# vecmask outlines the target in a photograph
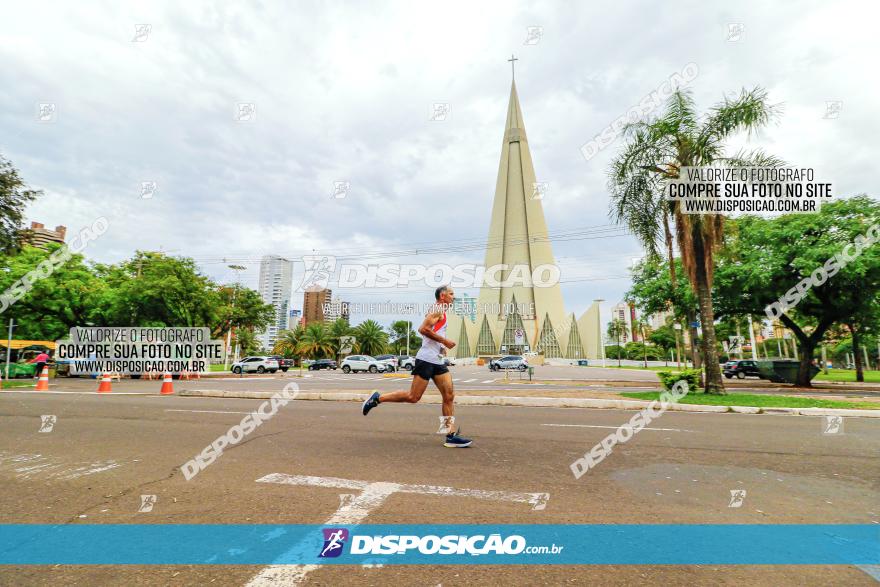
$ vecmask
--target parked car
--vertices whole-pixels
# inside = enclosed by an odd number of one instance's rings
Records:
[[[295,367],[295,363],[293,359],[289,359],[276,355],[268,357],[276,360],[279,365],[279,369],[283,372],[287,372],[289,368]]]
[[[738,360],[736,361],[729,361],[724,365],[723,372],[724,376],[729,379],[735,376],[740,379],[751,376],[762,378],[757,366],[756,360]]]
[[[443,357],[444,361],[444,365],[447,366],[455,366],[455,362],[453,358],[450,358],[445,356]]]
[[[376,358],[366,355],[352,355],[342,360],[341,368],[344,373],[357,372],[364,372],[369,371],[370,373],[385,372],[388,367],[386,363],[379,362]]]
[[[315,361],[308,365],[308,370],[312,371],[317,370],[328,369],[337,370],[337,361],[330,359],[319,359]]]
[[[411,356],[407,355],[400,355],[397,359],[399,368],[409,370],[411,371],[414,368],[415,358]]]
[[[378,362],[383,363],[387,366],[386,372],[394,372],[398,368],[398,364],[397,357],[393,355],[387,354],[375,357]]]
[[[279,367],[278,361],[268,356],[254,356],[250,357],[246,357],[240,361],[232,364],[232,372],[236,374],[251,372],[263,373],[267,372],[274,373],[278,371]]]
[[[515,369],[520,371],[524,371],[528,368],[528,364],[525,358],[519,355],[509,355],[507,356],[503,356],[497,359],[490,360],[488,366],[491,371],[498,371],[504,369]]]

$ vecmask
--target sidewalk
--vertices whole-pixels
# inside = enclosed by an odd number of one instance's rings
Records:
[[[615,394],[600,394],[593,390],[576,389],[556,390],[479,390],[456,394],[455,400],[457,405],[538,407],[561,408],[625,409],[639,410],[649,406],[652,402],[621,398]],[[672,404],[667,409],[671,411],[754,414],[780,414],[814,416],[836,415],[840,416],[880,418],[880,410],[816,408],[755,407],[747,406],[722,406],[687,404]],[[270,399],[277,391],[214,390],[206,388],[193,390],[181,390],[178,395],[186,397],[209,397],[259,399]],[[296,400],[340,401],[363,402],[374,390],[357,390],[345,392],[299,391]],[[441,404],[441,397],[437,391],[427,391],[420,403]]]

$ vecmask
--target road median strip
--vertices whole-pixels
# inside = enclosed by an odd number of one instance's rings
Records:
[[[492,405],[516,407],[578,408],[609,409],[641,409],[649,405],[648,401],[613,399],[492,396],[478,396],[456,395],[456,403],[462,405]],[[675,404],[667,408],[672,411],[750,414],[783,414],[817,416],[836,415],[852,417],[865,417],[880,418],[880,410],[839,409],[825,408],[797,408],[767,407],[685,404]],[[251,399],[266,399],[272,397],[273,391],[216,390],[207,389],[181,390],[178,395],[184,397],[209,397]],[[369,393],[353,392],[342,392],[300,391],[296,400],[341,401],[363,401],[369,397]],[[420,402],[430,404],[439,404],[443,401],[439,395],[425,395]]]

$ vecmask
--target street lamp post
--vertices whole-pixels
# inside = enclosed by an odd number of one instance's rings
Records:
[[[606,366],[606,360],[604,346],[602,338],[601,315],[601,308],[600,303],[606,300],[600,298],[593,301],[597,304],[598,330],[598,343],[600,351],[600,356],[602,360],[602,365],[604,369]]]
[[[236,272],[236,280],[235,287],[233,290],[231,309],[231,313],[234,314],[236,296],[239,285],[240,277],[240,271],[246,270],[246,267],[239,265],[228,265],[229,268]],[[233,316],[230,316],[230,321],[229,328],[227,332],[227,337],[226,344],[224,348],[224,370],[228,369],[229,349],[231,345],[232,323]]]

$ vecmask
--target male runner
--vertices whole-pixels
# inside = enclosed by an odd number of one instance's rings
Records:
[[[454,422],[454,393],[452,379],[444,360],[447,348],[452,349],[457,344],[445,337],[447,320],[446,309],[450,307],[454,299],[454,292],[450,286],[441,286],[435,292],[436,304],[430,309],[418,331],[422,336],[422,345],[416,355],[412,383],[409,391],[400,391],[382,394],[375,392],[363,403],[363,413],[366,417],[370,410],[382,403],[395,402],[417,403],[421,398],[430,380],[434,381],[442,396],[443,431],[448,432],[443,446],[453,448],[462,448],[470,446],[472,441],[460,436],[458,428]]]

